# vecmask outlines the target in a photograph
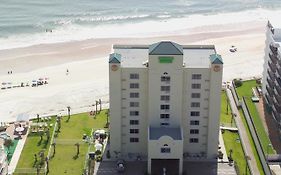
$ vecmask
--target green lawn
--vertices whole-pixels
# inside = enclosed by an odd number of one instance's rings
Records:
[[[229,157],[230,151],[228,150],[232,149],[233,150],[232,157],[233,159],[236,163],[238,167],[238,169],[240,174],[244,174],[246,170],[246,163],[244,154],[242,146],[240,140],[239,135],[237,132],[233,132],[229,131],[226,130],[223,134],[224,144],[225,142],[226,151]],[[247,169],[248,174],[250,174],[249,169]]]
[[[243,85],[237,88],[236,87],[237,94],[240,100],[241,99],[242,99],[243,96],[250,97],[252,97],[252,88],[257,86],[257,84],[255,80],[250,80],[246,81],[243,81]]]
[[[56,153],[54,157],[50,159],[50,170],[49,175],[68,174],[74,175],[75,174],[82,174],[83,171],[85,158],[88,150],[89,145],[85,143],[80,145],[80,152],[79,156],[75,158],[76,152],[76,146],[74,146],[75,143],[71,144],[70,142],[66,144],[56,144]],[[84,134],[90,135],[93,128],[94,130],[104,128],[106,121],[106,116],[105,110],[98,114],[95,119],[87,113],[72,115],[69,121],[70,122],[66,122],[67,117],[64,117],[61,123],[61,129],[58,135],[57,139],[65,139],[82,140],[83,133]]]
[[[47,155],[48,147],[49,149],[50,142],[47,143],[46,138],[46,136],[43,137],[43,140],[40,144],[40,136],[36,134],[29,134],[26,141],[22,152],[15,172],[18,172],[18,169],[32,168],[36,168],[34,166],[34,154],[38,154],[41,150],[44,150],[44,154]],[[52,120],[48,122],[48,124],[53,123],[54,126],[55,119],[53,118]],[[50,132],[52,135],[53,131],[53,127],[50,128]],[[39,155],[38,158],[39,160]],[[14,173],[17,174],[19,173]]]
[[[221,109],[220,124],[225,124],[223,125],[231,126],[235,127],[236,126],[235,123],[234,119],[232,120],[231,109],[230,105],[228,105],[228,114],[227,111],[227,96],[225,92],[223,91],[221,94]],[[231,123],[231,119],[232,121]]]
[[[271,144],[271,142],[267,133],[264,128],[264,126],[255,105],[256,104],[251,101],[252,93],[252,88],[257,86],[257,84],[255,80],[251,80],[249,81],[245,81],[242,86],[237,88],[237,92],[240,99],[242,99],[242,97],[246,97],[245,100],[248,107],[250,113],[252,117],[253,122],[260,140],[262,145],[262,148],[265,154],[267,154],[267,150],[269,154],[275,154],[275,150],[271,147],[268,147],[269,144]]]
[[[245,159],[242,146],[240,142],[239,144],[236,140],[239,136],[238,133],[234,133],[227,131],[223,134],[226,150],[228,155],[231,148],[233,151],[233,159],[237,164],[240,173],[244,173],[246,168]],[[258,154],[257,153],[253,140],[250,134],[249,129],[247,124],[243,113],[242,110],[239,110],[240,114],[241,117],[245,127],[246,127],[246,131],[254,154],[254,156],[256,160],[258,168],[262,175],[264,174],[263,171]],[[220,122],[226,123],[229,124],[231,123],[231,114],[226,115],[226,97],[227,97],[225,92],[222,92],[221,97],[221,113]]]
[[[258,168],[261,175],[263,175],[264,174],[262,166],[260,160],[259,156],[257,152],[256,147],[253,140],[252,135],[250,133],[249,128],[244,115],[242,109],[240,109],[239,112],[242,119],[242,121],[246,129],[247,135],[249,139],[249,140],[254,156],[257,163]]]

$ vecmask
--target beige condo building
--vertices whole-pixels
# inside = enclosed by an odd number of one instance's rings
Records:
[[[220,99],[222,79],[223,63],[221,56],[217,54],[214,45],[180,45],[176,43],[168,41],[163,41],[150,45],[113,45],[113,54],[110,54],[109,63],[110,109],[110,152],[112,157],[129,161],[139,159],[147,161],[148,173],[153,174],[163,174],[161,172],[180,174],[183,172],[183,160],[194,157],[209,160],[216,160],[218,151],[219,120],[220,112]]]

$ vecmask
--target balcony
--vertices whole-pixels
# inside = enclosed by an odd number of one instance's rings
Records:
[[[267,86],[266,85],[266,89],[270,97],[272,97],[274,93],[273,94],[273,90]]]
[[[267,83],[268,81],[269,88],[273,89],[274,88],[274,84],[273,81],[268,78],[267,79]]]
[[[281,79],[280,78],[276,78],[275,80],[276,84],[275,82],[276,86],[274,87],[279,87],[280,89],[281,85]]]
[[[281,97],[275,93],[273,98],[276,100],[274,100],[277,105],[281,107]],[[281,111],[280,110],[280,112],[281,112]]]
[[[275,108],[273,106],[272,108],[272,112],[273,116],[276,120],[280,118],[278,113],[277,113]]]
[[[273,104],[272,98],[267,94],[266,93],[265,97],[268,104],[271,105]]]
[[[273,103],[273,111],[274,109],[276,113],[280,114],[281,112],[281,105],[280,105],[277,103]]]
[[[269,70],[267,70],[267,72],[271,80],[274,81],[275,80],[275,76],[274,73]],[[281,75],[281,74],[280,73],[280,75]]]
[[[275,90],[278,94],[279,95],[281,96],[281,87],[279,86],[275,86]]]
[[[269,53],[270,60],[271,60],[273,64],[276,64],[278,60],[277,56],[272,54],[273,53]]]
[[[279,45],[280,44],[275,43],[271,43],[269,47],[273,54],[277,54],[278,49]]]
[[[281,77],[281,68],[277,68],[277,74],[278,72],[277,76],[280,77]]]
[[[276,72],[277,66],[275,64],[271,63],[268,61],[268,65],[269,65],[271,71],[274,73]]]

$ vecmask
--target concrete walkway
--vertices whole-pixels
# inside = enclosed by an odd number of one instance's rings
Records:
[[[8,170],[9,174],[13,174],[13,173],[15,170],[20,157],[22,151],[26,140],[27,138],[27,134],[25,136],[22,136],[22,139],[19,140],[16,148],[14,152],[13,156],[9,165]],[[28,134],[29,130],[29,127],[27,131]]]
[[[221,130],[219,132],[219,144],[221,148],[220,150],[222,151],[223,155],[223,159],[218,159],[218,162],[228,163],[229,162],[225,146]]]
[[[253,151],[250,144],[249,139],[247,134],[246,129],[243,123],[239,112],[237,108],[232,94],[229,88],[226,90],[230,105],[233,113],[236,114],[236,117],[234,117],[238,130],[240,137],[243,149],[246,157],[248,157],[248,163],[250,170],[253,175],[259,175],[260,173],[257,166],[257,163],[254,156]]]

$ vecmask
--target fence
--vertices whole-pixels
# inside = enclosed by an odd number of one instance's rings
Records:
[[[250,113],[244,98],[243,96],[242,101],[242,109],[245,116],[246,121],[249,127],[250,132],[254,141],[255,145],[256,148],[262,165],[264,171],[266,175],[271,175],[271,172],[267,163],[265,154],[264,153],[263,149],[262,149],[260,140],[257,133],[256,128],[252,120],[252,117]]]

